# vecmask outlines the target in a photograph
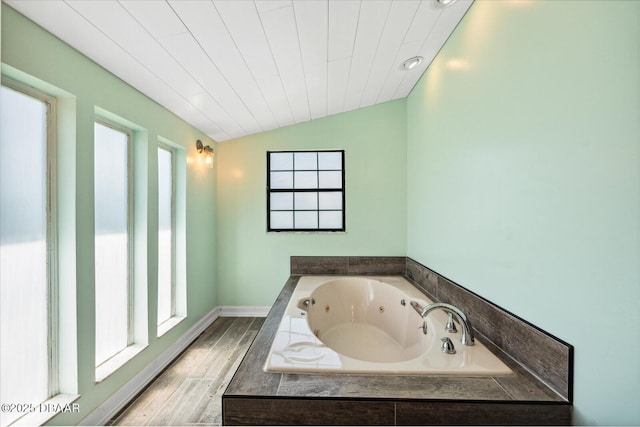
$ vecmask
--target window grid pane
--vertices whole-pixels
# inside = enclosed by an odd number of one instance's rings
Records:
[[[290,151],[292,152],[267,152],[268,169],[267,176],[268,231],[294,231],[298,230],[309,231],[344,231],[344,151],[322,151],[308,152]]]

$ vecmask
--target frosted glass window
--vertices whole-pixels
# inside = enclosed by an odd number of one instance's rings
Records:
[[[334,229],[343,227],[343,219],[341,211],[319,211],[319,228],[324,229]]]
[[[318,193],[314,192],[301,192],[295,194],[295,210],[318,210]]]
[[[331,151],[307,151],[267,152],[267,198],[268,202],[267,223],[267,231],[344,231],[345,198],[344,183],[344,151],[333,150]]]
[[[270,198],[270,210],[293,210],[293,197],[294,193],[271,193]]]
[[[0,331],[0,394],[3,403],[26,403],[37,404],[47,399],[51,394],[49,379],[50,374],[49,361],[54,339],[49,334],[50,323],[52,314],[49,310],[49,293],[53,288],[47,264],[56,262],[46,254],[55,247],[48,237],[47,216],[51,209],[47,202],[48,185],[52,171],[48,170],[47,161],[48,152],[47,123],[48,106],[46,102],[2,85],[0,93]],[[19,411],[2,411],[0,425],[7,425],[24,414]]]
[[[319,188],[342,188],[342,171],[319,171]]]
[[[295,166],[295,170],[317,170],[318,166],[317,162],[318,156],[317,152],[295,152],[294,155]]]
[[[293,229],[293,211],[272,211],[270,214],[270,221],[273,228],[280,229]]]
[[[175,180],[174,167],[174,154],[171,150],[159,147],[158,152],[158,316],[157,320],[160,325],[175,315],[175,261],[174,226],[175,222],[174,213],[174,184]]]
[[[286,153],[271,153],[270,160],[270,170],[282,170],[289,171],[293,170],[293,153],[288,152]]]
[[[129,342],[130,284],[129,241],[130,201],[129,150],[129,134],[95,122],[94,135],[95,256],[96,352],[96,366],[101,364],[128,346]]]
[[[324,210],[342,210],[342,192],[320,192],[318,197],[319,203],[319,209]]]
[[[319,152],[318,155],[318,169],[323,170],[342,170],[342,152]]]
[[[272,188],[277,189],[289,189],[293,188],[293,172],[271,172],[270,180]]]
[[[295,229],[318,229],[318,211],[295,211]]]
[[[295,172],[295,189],[318,189],[318,175],[316,171],[311,172],[309,171],[304,171],[300,172]]]

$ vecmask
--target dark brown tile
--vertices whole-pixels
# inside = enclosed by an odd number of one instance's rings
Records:
[[[371,275],[404,275],[406,270],[406,257],[349,257],[348,262],[348,274]]]
[[[223,401],[223,425],[393,425],[395,421],[395,404],[392,402],[357,400],[358,401],[340,400],[295,399],[259,399],[234,398]]]
[[[571,425],[571,406],[564,404],[505,403],[469,402],[398,402],[396,408],[396,425]]]
[[[299,275],[310,274],[348,274],[348,257],[316,256],[292,256],[290,259],[290,264],[291,274]]]

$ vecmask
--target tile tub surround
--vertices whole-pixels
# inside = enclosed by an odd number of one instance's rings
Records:
[[[498,377],[298,374],[266,373],[262,368],[272,341],[290,297],[301,275],[317,274],[364,275],[366,266],[370,266],[373,275],[403,275],[425,290],[425,280],[430,296],[454,294],[449,282],[440,287],[435,273],[404,257],[291,257],[292,274],[286,283],[238,370],[223,395],[223,423],[227,425],[286,425],[297,424],[344,425],[348,424],[367,425],[456,424],[571,425],[571,401],[550,385],[551,381],[532,374],[535,370],[518,362],[505,354],[487,338],[476,324],[477,338],[497,355],[514,371],[514,375]],[[566,383],[570,385],[572,351],[569,345],[566,351]],[[505,315],[501,322],[522,321],[491,305]],[[554,374],[563,369],[553,369]],[[541,369],[546,374],[549,368]]]

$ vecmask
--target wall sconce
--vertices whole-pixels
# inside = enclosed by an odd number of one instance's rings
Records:
[[[213,168],[213,149],[208,145],[204,146],[201,140],[196,140],[196,146],[197,150],[202,156],[201,158],[204,164],[208,168]]]

